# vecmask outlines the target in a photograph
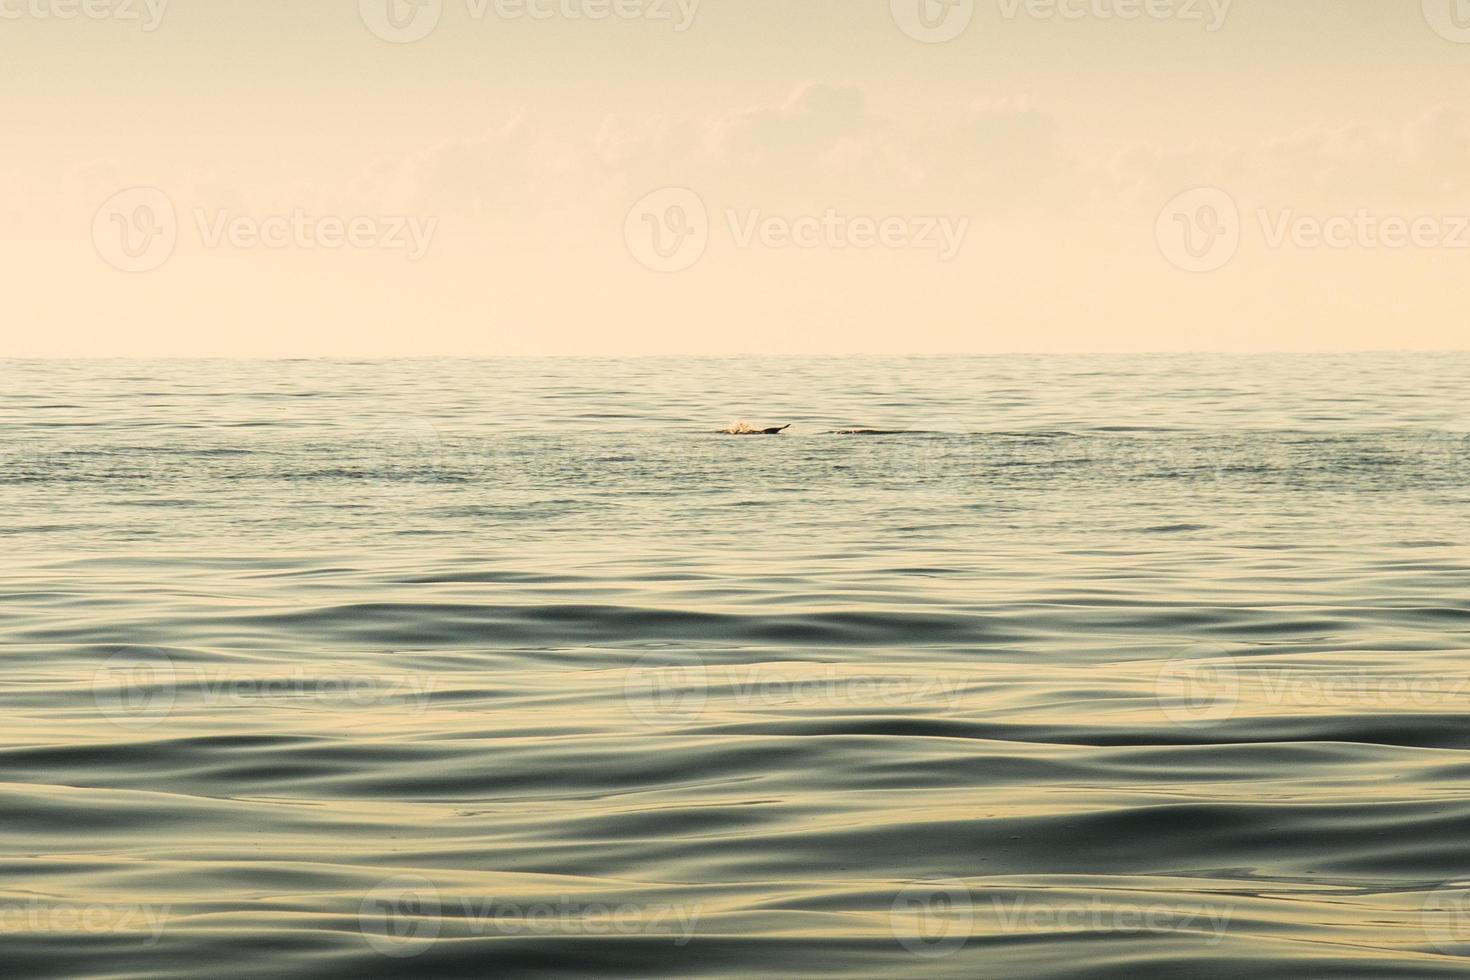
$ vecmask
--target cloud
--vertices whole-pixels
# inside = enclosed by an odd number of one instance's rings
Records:
[[[546,121],[518,115],[488,133],[445,141],[404,158],[374,161],[349,185],[352,195],[398,209],[411,208],[490,223],[535,215],[574,214],[620,208],[653,188],[674,185],[696,188],[714,206],[811,209],[829,207],[903,211],[944,206],[949,212],[1015,207],[1018,201],[1043,204],[1067,169],[1052,117],[1030,106],[1000,103],[979,105],[938,125],[876,114],[859,87],[812,83],[799,86],[779,100],[701,116],[604,119],[594,131],[557,130]]]
[[[1379,209],[1444,211],[1464,210],[1465,204],[1455,199],[1470,186],[1470,129],[1465,114],[1455,107],[1442,104],[1398,126],[1378,127],[1359,125],[1307,128],[1241,145],[1218,143],[1171,146],[1134,146],[1117,155],[1107,169],[1122,202],[1161,200],[1188,187],[1211,185],[1226,188],[1243,201],[1265,206],[1345,212]]]
[[[1161,204],[1188,187],[1223,186],[1247,205],[1341,209],[1428,205],[1464,190],[1470,155],[1470,126],[1462,110],[1438,106],[1396,128],[1356,126],[1308,129],[1246,142],[1142,143],[1101,152],[1067,135],[1053,114],[1024,100],[981,101],[952,110],[898,118],[875,111],[865,90],[855,86],[807,83],[774,100],[703,115],[604,118],[597,127],[557,127],[553,120],[517,113],[483,134],[446,140],[402,159],[376,161],[348,186],[352,197],[384,211],[430,213],[452,224],[489,230],[534,222],[561,235],[578,226],[607,227],[635,200],[655,188],[674,185],[695,188],[713,208],[760,208],[768,212],[847,209],[873,213],[934,213],[1049,221],[1152,220]]]

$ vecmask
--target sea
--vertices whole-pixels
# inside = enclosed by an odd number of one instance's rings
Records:
[[[15,978],[597,977],[1366,978],[1466,976],[1470,964],[1470,353],[1236,355],[0,361],[0,972]],[[790,429],[780,436],[722,435],[735,422]]]

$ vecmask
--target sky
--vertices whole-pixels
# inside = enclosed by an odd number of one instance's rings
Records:
[[[1470,70],[1470,3],[1465,0],[534,0],[0,0],[0,80],[9,96],[0,126],[0,262],[6,289],[0,356],[393,356],[557,354],[864,353],[1465,349],[1470,292],[1470,125],[1462,91]]]

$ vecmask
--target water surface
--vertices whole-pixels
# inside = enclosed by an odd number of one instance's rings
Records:
[[[46,977],[570,976],[1363,977],[1462,975],[1470,961],[1470,528],[1470,355],[1250,357],[167,362],[0,362],[0,721],[0,939],[10,975]],[[776,438],[716,435],[734,420],[794,427]]]

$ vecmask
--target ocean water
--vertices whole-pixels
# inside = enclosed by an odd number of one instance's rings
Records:
[[[1470,966],[1470,355],[1406,355],[402,361],[0,362],[0,959],[15,977],[767,976],[1037,978],[1459,976]],[[794,427],[779,438],[716,435],[734,420]]]

